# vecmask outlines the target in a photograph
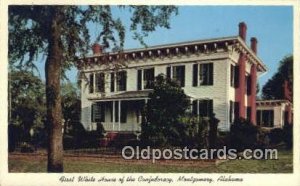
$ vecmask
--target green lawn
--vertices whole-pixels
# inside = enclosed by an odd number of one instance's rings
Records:
[[[232,160],[222,163],[217,166],[213,163],[199,163],[198,162],[199,166],[191,165],[192,166],[183,164],[182,166],[176,165],[177,166],[172,165],[145,163],[140,164],[136,162],[134,163],[126,162],[126,160],[120,161],[109,160],[109,162],[105,162],[108,160],[101,160],[94,158],[91,160],[83,159],[79,159],[65,158],[64,163],[64,168],[65,172],[92,172],[96,173],[105,172],[148,172],[171,173],[241,173],[293,173],[293,168],[292,164],[293,160],[291,151],[286,151],[280,150],[278,156],[279,160]],[[46,172],[46,157],[40,158],[34,158],[30,157],[24,158],[20,158],[9,157],[9,172]]]

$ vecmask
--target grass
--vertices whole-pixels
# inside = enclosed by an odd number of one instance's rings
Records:
[[[291,151],[280,150],[278,154],[278,160],[233,160],[227,161],[217,166],[213,163],[202,162],[205,166],[198,162],[197,166],[193,165],[174,166],[171,164],[167,165],[147,163],[138,164],[137,162],[131,163],[125,160],[119,161],[115,161],[112,159],[100,159],[94,158],[92,159],[76,158],[77,159],[65,157],[64,162],[64,171],[69,173],[80,172],[98,173],[105,172],[113,173],[128,172],[144,172],[175,173],[293,173],[293,156]],[[15,157],[9,156],[9,172],[46,172],[46,156],[41,158],[34,158],[29,155],[25,159],[24,156]]]

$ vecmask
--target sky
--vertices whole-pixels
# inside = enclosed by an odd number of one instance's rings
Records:
[[[293,53],[293,8],[290,6],[179,6],[179,14],[172,17],[170,21],[171,25],[171,29],[165,29],[159,28],[154,32],[149,34],[145,41],[148,46],[195,40],[223,37],[238,35],[238,23],[244,21],[247,25],[247,36],[246,41],[249,46],[250,38],[255,36],[258,40],[258,57],[266,64],[268,71],[258,79],[260,86],[264,85],[269,78],[276,72],[280,60],[285,56]],[[130,13],[125,9],[118,9],[114,8],[113,13],[115,17],[120,17],[126,28],[126,36],[124,45],[124,49],[139,48],[144,47],[137,41],[132,39],[132,35],[129,30],[130,20]],[[72,68],[67,74],[69,78],[72,82],[76,82],[77,74],[76,68]],[[90,27],[92,38],[95,38],[97,30],[102,28],[92,25]],[[44,69],[43,65],[39,65],[40,71],[43,78],[44,75]]]

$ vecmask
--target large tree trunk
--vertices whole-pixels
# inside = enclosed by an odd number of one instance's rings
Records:
[[[61,73],[62,53],[62,46],[60,36],[60,29],[61,31],[59,20],[60,22],[59,7],[54,7],[52,18],[50,23],[49,36],[48,56],[46,62],[45,68],[46,76],[46,88],[47,110],[47,125],[49,138],[48,145],[48,172],[63,172],[63,148],[62,119],[61,99],[60,92],[60,77]]]

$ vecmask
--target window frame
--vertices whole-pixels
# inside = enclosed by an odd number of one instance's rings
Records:
[[[192,101],[192,114],[200,117],[210,117],[214,112],[214,100],[212,99],[196,99]],[[206,104],[206,109],[207,109],[206,111],[200,110],[204,108],[202,107],[201,107],[201,102],[207,102],[202,104]],[[206,112],[206,115],[203,115],[204,112]]]
[[[192,85],[193,87],[208,86],[213,86],[214,84],[214,62],[206,61],[207,62],[202,62],[194,63],[192,69]],[[207,78],[206,76],[207,81],[206,79],[205,83],[203,79],[206,74]],[[204,72],[205,67],[206,68],[208,69],[207,71],[209,72]]]
[[[90,73],[89,76],[89,94],[93,94],[95,92],[94,85],[95,80],[94,73]]]
[[[174,74],[174,70],[179,67],[183,67],[183,74],[182,78],[179,83],[180,88],[181,87],[185,87],[186,73],[186,65],[184,64],[175,64],[177,65],[173,65],[167,66],[166,70],[166,74],[167,78],[172,79],[172,80],[177,82],[178,81],[177,78],[175,80]]]
[[[153,88],[153,84],[155,80],[155,67],[148,67],[146,68],[142,68],[137,70],[137,90],[152,90]],[[152,86],[151,83],[150,83],[150,87],[147,87],[147,82],[152,82],[150,81],[152,80],[145,80],[145,71],[147,71],[148,70],[153,70],[153,75]]]
[[[110,74],[110,91],[113,92],[120,92],[127,91],[127,71],[125,70],[120,70],[122,71],[112,72]],[[125,80],[123,80],[124,86],[123,84],[124,89],[120,89],[120,87],[123,87],[118,84],[120,83],[122,79],[119,78],[120,74],[120,73],[124,73],[125,75],[121,77],[125,77]]]
[[[99,93],[104,93],[105,91],[105,73],[103,72],[98,72],[100,73],[95,73],[95,79],[94,77],[95,81],[95,92],[97,93],[101,92]],[[100,89],[99,88],[99,82],[98,82],[99,80],[102,85]]]
[[[257,110],[257,125],[258,125],[262,127],[272,127],[270,128],[274,127],[274,125],[275,117],[274,112],[275,114],[274,109],[259,109],[261,110]],[[268,119],[268,122],[267,123],[263,123],[265,122],[264,119]],[[268,113],[267,115],[269,116],[264,116],[264,113]],[[271,119],[269,122],[270,117]]]
[[[105,122],[105,103],[103,102],[96,102],[91,105],[91,121],[92,123]],[[95,113],[95,112],[99,112],[100,113]]]

